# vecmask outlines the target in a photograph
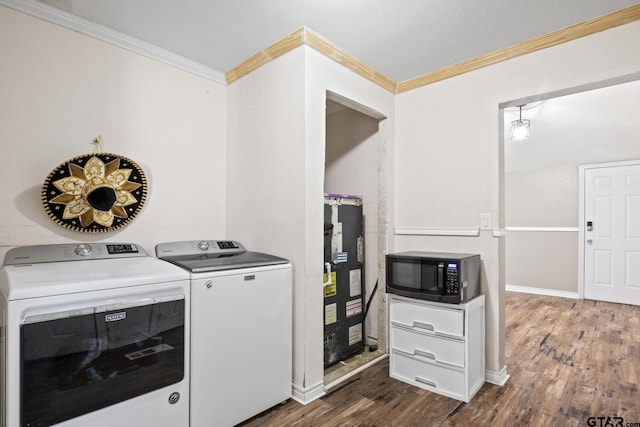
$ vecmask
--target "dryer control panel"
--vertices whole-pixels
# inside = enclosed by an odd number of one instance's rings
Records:
[[[217,241],[218,246],[221,250],[230,249],[238,249],[239,247],[238,243],[234,241]]]
[[[232,270],[254,267],[275,265],[289,263],[287,259],[263,253],[247,251],[238,241],[220,240],[196,240],[194,241],[185,241],[161,243],[156,246],[156,254],[158,258],[176,265],[193,273],[199,273],[215,271]]]
[[[190,241],[167,242],[156,245],[156,255],[162,259],[179,256],[184,257],[184,256],[215,255],[215,256],[222,255],[239,254],[247,251],[238,241],[226,240],[194,240]]]

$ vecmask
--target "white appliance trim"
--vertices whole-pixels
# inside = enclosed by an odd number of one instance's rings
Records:
[[[36,0],[0,0],[1,5],[94,38],[163,63],[219,83],[226,85],[226,78],[224,73],[169,51],[101,25],[89,21]]]

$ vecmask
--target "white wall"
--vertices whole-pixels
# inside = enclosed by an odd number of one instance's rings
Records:
[[[378,178],[378,120],[349,108],[331,114],[327,114],[326,123],[326,147],[324,192],[329,193],[361,195],[363,199],[364,232],[365,244],[365,266],[364,270],[365,292],[363,303],[365,305],[371,296],[378,277]],[[378,336],[378,299],[374,297],[371,301],[370,308],[365,320],[365,339],[373,337],[374,341],[366,340],[374,344]]]
[[[0,170],[1,194],[0,215],[0,258],[11,246],[79,241],[123,241],[139,243],[151,253],[160,241],[225,237],[226,153],[226,90],[225,86],[4,7],[0,7],[0,137],[4,162]],[[40,187],[50,171],[72,157],[93,151],[91,140],[102,134],[105,150],[130,157],[144,169],[150,189],[146,205],[130,225],[118,231],[93,235],[63,229],[48,218],[40,202]]]
[[[307,219],[305,200],[306,151],[304,98],[305,94],[304,49],[298,48],[271,62],[230,85],[228,89],[229,98],[227,234],[253,250],[275,254],[290,260],[293,265],[294,284],[293,301],[294,305],[293,340],[293,380],[295,389],[306,389],[305,367],[307,363],[307,336],[317,336],[311,328],[322,328],[322,323],[316,324],[307,320],[305,314],[310,311],[306,298],[305,287],[310,279],[305,264],[307,245],[305,238]]]
[[[495,227],[504,226],[502,120],[499,105],[506,102],[631,74],[640,70],[640,56],[637,49],[640,38],[640,23],[636,22],[520,57],[398,95],[396,107],[396,213],[396,227],[439,227],[447,229],[478,227],[480,213],[491,212]],[[437,249],[481,253],[484,266],[483,292],[487,295],[487,370],[500,373],[504,367],[504,246],[501,238],[484,231],[477,237],[395,236],[396,249]]]
[[[246,242],[252,249],[278,254],[291,260],[294,268],[294,397],[306,402],[323,394],[323,295],[322,290],[324,165],[325,161],[325,113],[326,91],[330,90],[383,113],[389,117],[393,115],[393,95],[387,92],[306,46],[301,46],[229,85],[229,117],[227,234]]]

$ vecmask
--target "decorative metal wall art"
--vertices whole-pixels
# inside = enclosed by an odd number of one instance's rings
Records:
[[[48,215],[55,223],[69,230],[91,233],[99,233],[112,231],[128,225],[142,209],[147,197],[147,182],[143,170],[132,160],[117,154],[101,152],[94,152],[69,159],[52,170],[44,182],[41,194],[42,202]]]

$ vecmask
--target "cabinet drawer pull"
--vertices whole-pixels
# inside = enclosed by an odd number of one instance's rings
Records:
[[[437,388],[437,384],[433,381],[416,376],[415,379],[416,382],[422,383],[432,387]]]
[[[464,366],[459,365],[437,360],[435,354],[421,350],[417,349],[410,353],[393,347],[392,351],[399,354],[415,359],[417,357],[421,357],[429,360],[440,366],[448,368],[453,368],[458,371],[464,368]]]
[[[426,330],[431,331],[433,332],[435,329],[433,325],[431,324],[416,321],[413,322],[413,327]]]
[[[424,351],[417,349],[414,352],[415,355],[435,361],[436,361],[436,357],[434,353]]]

